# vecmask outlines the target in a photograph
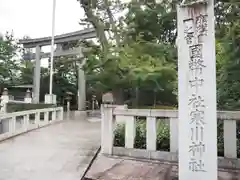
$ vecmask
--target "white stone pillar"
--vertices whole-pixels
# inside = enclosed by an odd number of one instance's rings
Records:
[[[79,67],[78,74],[78,110],[81,111],[85,111],[86,107],[85,102],[86,104],[86,82],[85,75],[84,71],[80,68]]]
[[[24,102],[28,103],[32,103],[31,91],[29,90],[27,90],[24,100]]]
[[[40,55],[41,51],[41,47],[40,46],[36,46],[36,51],[35,55],[36,53],[35,64],[34,73],[34,77],[33,84],[34,82],[33,92],[34,96],[33,97],[33,102],[35,103],[39,103],[40,91],[40,86],[41,70],[41,59]]]
[[[103,114],[101,124],[101,153],[104,154],[108,155],[112,155],[113,144],[114,134],[114,129],[113,116],[113,112],[114,106],[109,104],[106,104],[102,105],[102,110]]]
[[[178,67],[179,87],[178,85],[179,93],[179,180],[217,180],[217,129],[216,106],[216,70],[215,50],[214,9],[214,2],[211,0],[204,2],[201,0],[198,2],[195,1],[191,4],[178,6]]]

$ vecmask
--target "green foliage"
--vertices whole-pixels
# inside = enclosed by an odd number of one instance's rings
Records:
[[[17,49],[18,47],[16,43],[12,34],[7,33],[4,38],[0,38],[0,88],[2,85],[2,87],[7,84],[13,84],[17,82],[17,78],[16,74],[19,68],[18,67],[18,62],[16,59],[17,53]]]
[[[168,151],[170,150],[170,144],[169,146],[170,139],[170,135],[169,126],[162,120],[158,120],[157,123],[157,150],[161,150]]]
[[[163,2],[157,4],[155,0],[151,1],[138,1],[132,0],[128,5],[129,10],[126,17],[125,21],[128,25],[126,34],[130,38],[136,39],[140,35],[144,40],[148,41],[157,40],[161,42],[167,42],[174,43],[176,38],[176,31],[174,31],[176,28],[176,1],[163,0]]]
[[[102,65],[98,66],[98,70],[96,74],[95,73],[88,76],[88,80],[89,80],[93,89],[97,89],[101,92],[113,91],[113,93],[117,90],[123,90],[129,93],[131,97],[136,96],[136,88],[138,88],[140,93],[143,93],[147,91],[154,92],[160,96],[165,93],[169,95],[170,99],[176,99],[175,95],[176,85],[177,87],[176,78],[176,66],[173,60],[175,50],[168,48],[162,44],[159,45],[139,39],[139,41],[128,44],[120,48],[114,49],[115,55],[110,56],[108,61],[107,61]],[[157,49],[161,49],[162,55],[156,52]],[[152,105],[154,101],[154,97],[152,97],[151,103]],[[101,60],[92,60],[96,62]],[[167,49],[161,48],[163,47]]]
[[[169,122],[169,120],[164,121],[163,119],[157,121],[157,140],[156,144],[157,146],[157,150],[165,151],[169,151],[170,149],[170,132],[169,125],[165,122]],[[142,149],[146,149],[146,120],[141,119],[143,120],[137,120],[136,123],[136,132],[134,148]],[[118,124],[114,132],[115,137],[114,138],[114,146],[123,147],[124,147],[125,143],[125,125],[123,124]],[[223,127],[223,121],[218,121],[218,138],[217,136],[218,142],[218,156],[223,156],[224,154],[224,148]],[[239,130],[237,130],[237,152],[239,158],[240,156],[240,141]],[[238,124],[238,128],[236,129],[240,129],[240,124]]]
[[[218,59],[218,84],[218,90],[219,106],[221,109],[225,109],[227,110],[232,109],[239,110],[240,108],[240,94],[239,90],[240,86],[240,58],[239,60],[240,54],[239,44],[240,40],[240,21],[238,20],[237,20],[232,23],[233,25],[231,28],[222,40],[221,39],[222,43],[220,45],[221,47],[217,57]]]
[[[55,107],[55,105],[49,104],[31,104],[15,103],[8,103],[7,106],[7,111],[8,113],[15,112],[30,110],[38,109],[42,109],[51,107]]]
[[[99,44],[92,41],[78,42],[78,41],[65,44],[63,48],[71,48],[80,45],[90,48],[90,51],[83,53],[88,61],[84,67],[87,78],[87,92],[89,98],[93,94],[97,95],[97,99],[100,100],[103,93],[112,91],[118,104],[126,103],[133,107],[166,105],[169,106],[177,106],[177,53],[175,43],[177,32],[177,21],[176,4],[180,1],[176,0],[171,1],[167,0],[163,0],[162,3],[156,3],[156,0],[144,1],[140,1],[132,0],[127,3],[119,0],[107,0],[103,1],[97,0],[95,1],[79,1],[86,15],[85,22],[94,26],[97,32]],[[216,42],[217,86],[218,108],[226,110],[240,110],[240,70],[240,52],[239,48],[240,36],[240,21],[237,16],[240,16],[240,3],[236,0],[217,0],[215,3],[216,27]],[[33,83],[33,61],[22,61],[22,58],[18,56],[21,52],[12,34],[7,33],[3,39],[0,39],[0,88],[13,85]],[[74,95],[73,100],[76,99],[78,83],[77,65],[80,61],[77,58],[62,57],[55,59],[54,70],[55,68],[53,91],[57,96],[59,102],[64,103],[65,92],[72,92]],[[41,68],[41,100],[44,100],[44,94],[48,92],[49,87],[49,74],[47,68]],[[127,12],[118,19],[114,18],[114,14],[122,11]],[[108,28],[109,38],[104,34],[104,28]]]
[[[125,124],[117,124],[117,126],[114,132],[114,146],[125,146]]]
[[[139,119],[138,121],[137,119],[136,126],[136,133],[134,147],[135,148],[141,149],[145,149],[146,147],[146,122],[145,124],[146,120]]]
[[[160,150],[169,150],[170,146],[169,145],[169,130],[168,126],[164,121],[160,120],[157,123],[157,149]],[[136,122],[136,134],[134,144],[134,148],[142,149],[146,149],[146,120],[139,118]],[[114,132],[115,137],[114,140],[114,146],[121,146],[121,147],[125,145],[125,124],[118,124]]]

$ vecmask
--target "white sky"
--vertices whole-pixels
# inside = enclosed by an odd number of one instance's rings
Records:
[[[52,10],[53,0],[0,0],[0,33],[4,34],[8,31],[13,31],[15,38],[20,39],[26,35],[32,38],[36,38],[48,36],[51,36],[52,30]],[[79,25],[80,19],[84,17],[84,12],[77,0],[56,0],[56,16],[55,31],[55,35],[66,33],[79,30],[84,28]],[[50,51],[50,47],[43,47],[42,51]],[[41,64],[46,67],[47,61],[43,59]],[[123,0],[124,3],[130,0]]]
[[[52,8],[53,0],[0,0],[0,33],[4,34],[8,31],[13,31],[15,38],[20,39],[26,35],[32,38],[36,38],[40,37],[51,36],[52,30]],[[81,25],[79,23],[80,19],[84,17],[84,11],[80,8],[80,4],[75,0],[56,0],[56,11],[55,34],[60,34],[75,31],[82,29]],[[41,64],[43,66],[47,66],[49,62],[45,59],[42,59]],[[43,47],[42,51],[50,51],[50,47],[46,46],[48,47]]]
[[[33,38],[48,36],[51,36],[52,9],[52,0],[0,0],[0,32],[4,34],[7,31],[13,31],[16,38],[22,38],[25,34]],[[82,29],[79,23],[80,18],[83,18],[84,14],[83,10],[80,8],[80,4],[75,0],[57,0],[56,13],[56,34],[68,33],[69,32],[78,30]]]

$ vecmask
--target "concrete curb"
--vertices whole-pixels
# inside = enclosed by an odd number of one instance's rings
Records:
[[[85,178],[85,177],[87,173],[90,169],[92,165],[97,157],[101,150],[101,146],[100,146],[94,156],[90,162],[88,166],[84,172],[80,180],[92,180],[88,178]]]

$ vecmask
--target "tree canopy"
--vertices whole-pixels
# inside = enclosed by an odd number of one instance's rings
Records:
[[[91,49],[84,54],[87,61],[84,67],[87,78],[87,86],[88,98],[94,93],[100,100],[103,93],[111,91],[119,104],[126,103],[133,106],[138,106],[166,105],[177,106],[177,53],[175,43],[177,33],[176,4],[180,1],[176,0],[162,0],[161,4],[153,0],[144,1],[134,0],[129,1],[113,0],[80,0],[79,2],[85,13],[85,17],[80,22],[80,26],[92,27],[96,28],[98,44],[93,41],[77,42],[68,45],[72,46],[82,45]],[[239,58],[240,52],[239,46],[240,38],[240,21],[238,17],[240,14],[240,3],[236,0],[217,0],[215,3],[216,27],[216,43],[218,98],[218,105],[220,109],[240,109],[240,62]],[[0,39],[0,81],[1,86],[9,86],[13,84],[32,84],[33,65],[33,61],[23,61],[21,57],[21,52],[12,35],[8,33],[3,39]],[[76,96],[77,94],[77,67],[79,63],[78,59],[73,60],[66,57],[62,57],[55,59],[54,70],[55,68],[53,90],[62,102],[66,93],[70,91]],[[43,85],[41,91],[41,96],[48,91],[49,72],[47,68],[41,68],[41,82]]]

